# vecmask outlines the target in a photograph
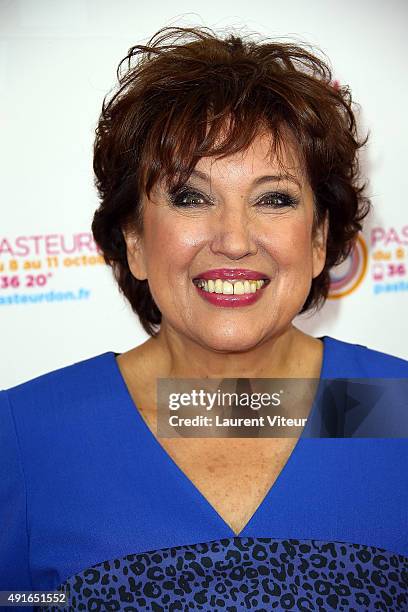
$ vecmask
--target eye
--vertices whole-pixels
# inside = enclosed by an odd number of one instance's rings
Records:
[[[298,198],[297,198],[286,193],[276,192],[272,192],[264,195],[259,199],[256,205],[259,206],[264,206],[272,208],[280,208],[291,207],[295,208],[298,204]]]
[[[189,189],[183,189],[177,192],[169,194],[172,205],[181,208],[197,208],[208,204],[208,200],[204,195],[197,191]]]

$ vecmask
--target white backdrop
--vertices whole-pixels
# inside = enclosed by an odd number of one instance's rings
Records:
[[[299,317],[296,325],[315,336],[324,334],[408,358],[406,337],[408,296],[407,129],[408,88],[406,76],[408,5],[404,0],[327,1],[224,0],[189,3],[183,0],[147,4],[129,0],[0,0],[0,108],[1,136],[0,315],[2,350],[0,388],[6,388],[45,372],[109,350],[124,352],[148,338],[114,284],[110,269],[101,263],[90,236],[91,219],[98,204],[92,173],[92,142],[103,97],[114,85],[117,64],[131,46],[150,37],[158,29],[166,25],[204,25],[216,28],[236,27],[271,36],[286,35],[319,46],[330,58],[337,81],[350,85],[355,100],[361,104],[361,126],[372,134],[363,161],[374,209],[366,224],[361,248],[333,277],[333,293],[344,296],[329,300],[321,312],[311,318]]]

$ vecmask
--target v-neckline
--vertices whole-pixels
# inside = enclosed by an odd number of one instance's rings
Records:
[[[228,533],[227,537],[245,537],[251,526],[262,512],[268,501],[281,485],[291,466],[295,463],[306,429],[315,416],[318,409],[318,400],[322,383],[327,369],[329,344],[327,335],[317,338],[323,341],[323,351],[321,369],[318,384],[306,425],[304,428],[286,462],[261,501],[247,522],[238,533],[234,531],[200,490],[188,477],[157,439],[145,421],[132,397],[118,364],[116,356],[120,354],[113,351],[107,353],[112,360],[114,374],[131,410],[136,414],[136,424],[140,424],[145,433],[151,440],[154,449],[156,449],[165,464],[178,475],[180,480],[197,495],[205,509],[209,512],[212,519],[216,519]]]

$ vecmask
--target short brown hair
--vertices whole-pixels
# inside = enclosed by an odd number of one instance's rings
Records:
[[[319,224],[328,210],[329,220],[326,263],[320,275],[313,280],[309,294],[300,312],[321,306],[327,297],[330,283],[329,269],[347,258],[370,207],[370,200],[363,194],[366,184],[360,185],[357,151],[368,139],[359,140],[351,93],[348,87],[334,84],[329,64],[307,45],[229,34],[222,36],[207,28],[164,28],[155,34],[147,44],[133,46],[117,68],[118,88],[104,99],[96,133],[94,148],[95,183],[100,197],[100,205],[94,215],[92,226],[94,238],[106,261],[111,266],[120,290],[126,296],[147,334],[156,335],[161,321],[161,314],[151,295],[147,280],[136,280],[129,268],[122,229],[130,224],[142,232],[141,195],[148,193],[159,179],[181,183],[186,180],[200,158],[206,156],[223,156],[247,149],[263,124],[270,131],[276,149],[288,127],[298,145],[315,199],[315,218]]]

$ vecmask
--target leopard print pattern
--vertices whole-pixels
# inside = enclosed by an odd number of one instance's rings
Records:
[[[137,554],[102,562],[76,574],[60,585],[57,590],[68,593],[69,606],[36,608],[45,612],[68,610],[72,612],[84,610],[95,611],[136,611],[169,612],[198,610],[205,611],[240,612],[246,610],[261,612],[289,610],[326,612],[332,610],[348,612],[375,611],[408,611],[408,557],[391,553],[383,549],[365,545],[311,540],[234,537],[200,544],[184,545]]]

